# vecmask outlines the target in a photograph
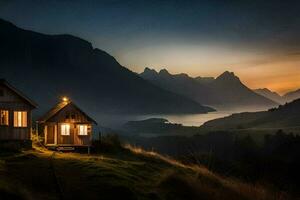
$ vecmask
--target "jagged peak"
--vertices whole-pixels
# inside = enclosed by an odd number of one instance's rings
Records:
[[[145,67],[144,71],[142,72],[144,73],[148,73],[149,72],[154,73],[152,72],[156,73],[158,72],[154,69],[148,68],[150,67]]]
[[[158,76],[158,72],[154,69],[148,68],[150,67],[145,67],[144,71],[141,73],[139,74],[143,77],[146,78],[147,76],[147,78],[151,77],[154,78]]]
[[[158,72],[154,69],[148,68],[150,67],[145,67],[144,71],[141,73],[140,74],[140,75],[145,76],[153,76],[154,77],[158,75]]]
[[[161,69],[159,72],[160,75],[170,75],[170,74],[167,69],[163,68],[165,69]]]
[[[235,76],[234,72],[227,71],[223,72],[220,76],[227,76],[234,77]]]
[[[234,74],[234,72],[225,71],[225,72],[221,74],[221,75],[216,78],[216,80],[226,80],[229,81],[227,80],[235,81],[239,81],[240,83],[240,79]]]

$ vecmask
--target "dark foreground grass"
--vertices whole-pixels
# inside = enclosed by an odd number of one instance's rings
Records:
[[[210,172],[206,168],[187,166],[183,165],[175,161],[157,154],[137,149],[132,148],[118,153],[98,155],[90,155],[67,153],[56,153],[51,161],[52,152],[45,150],[35,150],[12,154],[0,155],[0,199],[35,199],[39,200],[62,199],[95,199],[108,200],[123,199],[127,200],[160,199],[172,200],[195,199],[203,200],[216,199],[232,200],[255,199],[260,200],[289,199],[282,194],[274,192],[270,192],[259,186],[253,186],[220,177]]]

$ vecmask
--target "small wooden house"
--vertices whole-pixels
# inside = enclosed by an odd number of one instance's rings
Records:
[[[5,80],[0,78],[0,141],[27,141],[31,139],[31,115],[32,117],[31,111],[38,106],[35,103],[14,87]]]
[[[87,147],[91,146],[92,136],[92,132],[93,124],[97,124],[95,120],[90,117],[77,106],[72,102],[65,98],[59,103],[38,120],[39,126],[42,130],[42,134],[44,137],[44,144],[49,147]]]

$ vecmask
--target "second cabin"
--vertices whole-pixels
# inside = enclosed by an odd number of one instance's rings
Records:
[[[45,146],[52,147],[87,147],[91,146],[92,140],[92,134],[93,124],[97,124],[95,120],[90,117],[77,106],[66,98],[64,98],[62,102],[59,103],[50,110],[43,116],[38,120],[39,126],[42,130],[42,136],[44,136],[44,142]]]

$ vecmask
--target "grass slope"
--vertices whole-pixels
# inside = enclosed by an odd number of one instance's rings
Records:
[[[277,130],[281,129],[287,132],[293,132],[299,134],[300,132],[300,99],[299,99],[281,106],[277,108],[270,109],[267,111],[253,112],[249,112],[239,113],[233,114],[227,117],[216,119],[209,121],[203,124],[200,128],[201,131],[209,131],[222,130],[239,131],[237,132],[246,131],[259,131],[266,132],[270,131],[274,133]]]
[[[172,200],[181,199],[228,199],[232,200],[249,199],[265,200],[270,199],[284,199],[283,196],[275,193],[270,193],[260,186],[252,186],[229,179],[225,179],[210,172],[205,168],[199,167],[186,166],[175,161],[152,152],[146,152],[140,149],[132,148],[114,154],[90,155],[71,153],[56,153],[53,157],[53,152],[41,149],[37,149],[14,154],[0,153],[0,199],[41,199],[45,200],[66,199],[155,199],[168,199]]]

